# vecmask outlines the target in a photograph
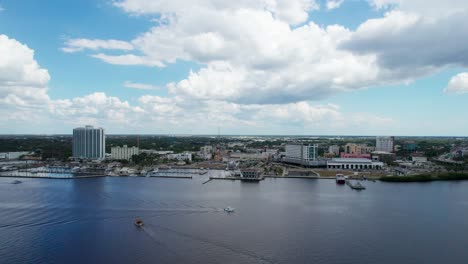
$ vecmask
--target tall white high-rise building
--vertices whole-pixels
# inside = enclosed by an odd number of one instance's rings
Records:
[[[112,159],[121,160],[129,160],[133,157],[132,156],[140,154],[139,153],[139,148],[134,146],[133,147],[129,147],[126,145],[122,146],[124,147],[116,146],[112,147],[111,150],[111,157]]]
[[[304,165],[310,165],[313,160],[314,162],[317,158],[317,150],[318,146],[316,145],[289,145],[289,144],[285,146],[286,154],[286,156],[282,159],[286,162],[294,163]]]
[[[77,158],[96,159],[105,159],[105,134],[103,128],[95,128],[92,126],[87,126],[85,127],[75,128],[73,131],[73,157]]]
[[[394,148],[394,137],[385,137],[379,136],[377,137],[376,138],[376,151],[393,152]]]

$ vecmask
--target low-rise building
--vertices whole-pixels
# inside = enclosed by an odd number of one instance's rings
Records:
[[[371,159],[371,154],[350,154],[344,153],[342,152],[340,156],[342,158],[360,158]]]
[[[255,169],[245,169],[241,170],[241,178],[252,179],[256,179],[260,178],[261,174],[261,172],[259,170]]]
[[[192,153],[188,152],[183,152],[185,153],[172,154],[168,154],[167,157],[170,160],[187,161],[192,161]]]
[[[367,146],[367,144],[363,144],[347,143],[344,148],[346,154],[357,154],[355,155],[367,154],[371,153],[374,149],[373,147]]]
[[[164,156],[169,154],[173,154],[175,152],[173,151],[161,150],[147,149],[143,149],[139,151],[141,152],[139,153],[155,154]]]
[[[357,158],[338,158],[327,161],[327,168],[332,169],[344,169],[359,170],[374,169],[378,170],[383,168],[383,162],[379,162],[373,161],[369,159]]]
[[[129,147],[126,145],[122,146],[124,147],[116,146],[111,147],[111,159],[116,160],[129,160],[133,157],[132,156],[140,154],[139,153],[139,148],[134,146],[133,147]]]
[[[255,160],[259,160],[264,159],[264,156],[260,153],[246,153],[238,152],[234,152],[229,154],[231,159],[244,160],[248,160],[250,159]]]

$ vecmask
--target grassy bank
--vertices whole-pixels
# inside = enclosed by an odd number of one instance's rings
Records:
[[[444,173],[442,174],[436,174],[432,175],[428,174],[417,175],[407,176],[389,176],[381,177],[380,180],[386,182],[420,182],[441,181],[464,180],[468,180],[468,173]]]

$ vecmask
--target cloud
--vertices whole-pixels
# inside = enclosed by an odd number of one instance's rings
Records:
[[[25,45],[5,35],[0,35],[0,57],[2,58],[0,61],[0,100],[7,104],[13,103],[24,102],[20,105],[26,107],[26,101],[35,102],[48,98],[47,93],[47,83],[51,80],[47,70],[40,67],[36,60],[34,58],[34,51]]]
[[[332,10],[333,9],[339,8],[344,1],[345,0],[327,0],[326,6],[328,10]]]
[[[65,47],[62,48],[62,51],[69,53],[72,53],[85,50],[85,49],[94,50],[104,49],[113,50],[118,50],[129,51],[133,50],[132,44],[124,41],[109,39],[111,40],[90,39],[86,39],[80,38],[82,39],[70,39],[65,42]]]
[[[308,17],[308,12],[319,9],[319,5],[313,0],[259,0],[255,1],[249,0],[230,1],[208,0],[193,0],[188,2],[183,0],[174,0],[170,1],[158,0],[149,1],[141,0],[123,0],[121,1],[115,1],[114,5],[129,13],[136,14],[153,14],[162,15],[163,18],[183,16],[193,12],[203,12],[211,10],[216,10],[222,13],[227,13],[243,9],[256,10],[265,10],[273,14],[276,18],[289,24],[298,24],[306,21]]]
[[[307,101],[288,103],[246,104],[236,103],[221,99],[207,99],[175,95],[162,96],[142,95],[134,103],[100,92],[96,92],[83,96],[66,99],[53,99],[49,97],[47,87],[50,77],[46,69],[41,68],[34,58],[34,51],[23,44],[4,35],[0,35],[0,55],[4,58],[0,62],[0,127],[4,133],[65,133],[70,131],[72,127],[88,124],[104,127],[112,133],[150,132],[155,133],[209,133],[216,130],[221,123],[225,132],[272,134],[274,130],[290,134],[308,134],[312,131],[332,130],[344,126],[355,126],[346,120],[354,120],[354,115],[343,113],[338,106],[331,104],[317,104]],[[135,88],[155,88],[146,84],[126,82],[127,86]],[[366,118],[372,122],[373,118]]]
[[[5,11],[5,9],[1,4],[0,7],[0,12]]]
[[[432,0],[370,0],[369,1],[375,8],[379,9],[383,9],[390,10],[394,9],[409,13],[416,13],[426,17],[438,18],[443,17],[449,16],[453,14],[463,12],[467,10],[466,0],[446,0],[444,1]]]
[[[179,82],[166,84],[173,94],[201,99],[212,99],[251,104],[286,103],[308,100],[319,100],[340,92],[364,88],[379,82],[379,69],[376,64],[374,55],[358,55],[336,48],[340,43],[351,37],[352,32],[339,25],[322,28],[312,22],[296,27],[277,17],[275,12],[267,9],[239,7],[235,4],[216,9],[209,5],[200,5],[187,13],[186,5],[180,6],[176,2],[162,6],[153,2],[127,1],[117,3],[127,11],[143,13],[157,12],[158,8],[169,17],[168,22],[157,25],[130,41],[139,55],[132,54],[118,55],[96,54],[92,56],[113,64],[130,65],[140,65],[162,67],[180,60],[191,61],[204,65],[200,70],[191,72],[187,78]]]
[[[451,78],[447,86],[444,90],[445,93],[452,94],[463,94],[468,93],[468,72],[464,72],[456,75]]]
[[[105,62],[110,64],[121,65],[139,65],[150,66],[165,67],[164,63],[163,63],[159,61],[153,61],[148,59],[144,57],[138,56],[132,54],[118,55],[108,55],[101,53],[97,54],[95,54],[91,55],[91,57],[100,59]]]
[[[136,83],[129,81],[125,81],[123,85],[125,87],[134,89],[147,90],[158,90],[161,88],[158,86],[152,85],[150,84]]]
[[[384,18],[368,20],[360,26],[350,39],[342,43],[341,47],[356,53],[364,55],[372,54],[376,55],[380,66],[384,68],[395,72],[405,77],[416,77],[423,73],[431,73],[435,70],[448,66],[455,66],[468,67],[468,54],[467,50],[468,42],[468,13],[464,10],[450,16],[436,19],[426,17],[419,14],[394,10],[386,14]]]
[[[466,67],[468,63],[468,23],[467,6],[461,0],[449,0],[449,4],[436,1],[430,3],[420,0],[369,0],[376,8],[388,10],[384,17],[367,20],[354,31],[339,25],[321,27],[308,18],[309,12],[318,8],[316,1],[290,1],[260,0],[222,1],[212,0],[194,1],[189,9],[186,1],[177,0],[169,1],[122,0],[113,4],[131,14],[156,17],[155,25],[146,32],[129,41],[134,49],[122,55],[110,55],[105,52],[90,55],[111,64],[124,65],[141,65],[153,67],[162,67],[182,61],[192,61],[202,66],[199,70],[189,72],[185,79],[165,84],[172,95],[203,100],[218,100],[241,104],[285,104],[303,101],[318,101],[339,93],[391,84],[407,83],[449,67]],[[327,7],[332,8],[342,4],[341,0],[329,0]]]

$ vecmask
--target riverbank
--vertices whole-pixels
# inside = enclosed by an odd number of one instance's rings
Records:
[[[379,180],[385,182],[419,182],[442,181],[447,181],[464,180],[468,180],[468,173],[445,173],[441,174],[437,174],[433,175],[429,174],[414,175],[410,176],[385,176],[380,178]]]

